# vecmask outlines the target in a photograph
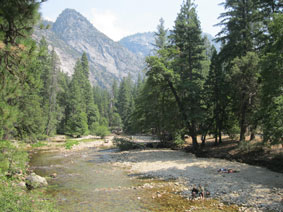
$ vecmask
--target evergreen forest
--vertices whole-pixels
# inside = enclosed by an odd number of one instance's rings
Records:
[[[204,146],[207,135],[213,135],[216,143],[221,143],[223,134],[238,137],[239,141],[244,141],[248,135],[251,140],[259,133],[265,142],[274,144],[283,142],[283,112],[282,27],[283,21],[281,1],[251,0],[239,1],[227,0],[223,5],[227,11],[220,16],[219,25],[223,27],[216,40],[223,45],[219,53],[210,43],[207,38],[202,38],[201,26],[194,3],[186,0],[181,7],[172,30],[165,29],[162,17],[155,33],[155,47],[153,55],[146,58],[146,65],[144,76],[140,76],[137,81],[132,80],[130,75],[121,81],[113,81],[111,90],[90,84],[87,51],[78,59],[72,77],[64,73],[59,68],[60,62],[56,53],[47,43],[44,36],[38,45],[31,37],[33,27],[37,26],[40,19],[38,11],[41,1],[31,0],[27,1],[6,1],[1,3],[0,60],[1,76],[0,101],[0,139],[18,139],[30,142],[35,142],[56,134],[79,136],[90,134],[107,134],[111,130],[122,131],[128,134],[155,134],[164,142],[181,141],[185,135],[191,136],[195,149],[201,142]],[[200,135],[201,141],[197,141]]]
[[[220,15],[218,25],[222,29],[216,37],[215,41],[222,45],[218,51],[203,34],[196,6],[192,0],[184,0],[172,29],[165,28],[165,20],[161,18],[154,34],[154,48],[149,56],[145,57],[145,68],[138,77],[123,75],[122,80],[116,79],[104,86],[90,82],[90,58],[88,52],[83,52],[76,62],[71,76],[60,69],[61,62],[55,50],[56,46],[49,45],[45,36],[37,43],[32,36],[34,28],[46,29],[50,26],[42,21],[39,11],[40,7],[46,0],[0,0],[0,210],[17,212],[44,211],[58,211],[43,194],[35,192],[23,192],[17,185],[31,172],[27,165],[29,160],[27,150],[57,135],[63,135],[70,139],[91,135],[103,138],[108,135],[148,135],[156,137],[160,140],[160,147],[183,148],[186,140],[190,138],[190,149],[195,153],[208,146],[208,137],[214,146],[220,146],[228,140],[243,146],[256,138],[260,145],[270,149],[275,145],[283,146],[283,16],[282,12],[283,4],[281,0],[225,0],[222,5],[226,11]],[[277,171],[282,168],[282,158],[270,160]],[[78,140],[72,140],[65,144],[67,149],[72,147]]]

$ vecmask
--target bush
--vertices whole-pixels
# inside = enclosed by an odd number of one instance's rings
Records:
[[[0,176],[7,175],[12,176],[17,173],[21,172],[24,173],[28,160],[28,154],[19,147],[17,147],[9,141],[0,141]]]
[[[101,136],[103,138],[106,136],[110,134],[110,132],[107,126],[100,126],[96,129],[96,133],[95,133],[97,136]]]
[[[100,125],[97,123],[93,123],[91,127],[91,132],[96,135],[99,136],[103,137],[102,138],[110,134],[110,132],[107,126],[105,125]]]
[[[130,141],[130,140],[123,138],[114,138],[114,144],[118,147],[120,151],[125,151],[135,149],[143,149],[145,148],[144,145],[138,144]]]
[[[42,141],[37,142],[30,145],[34,148],[36,148],[46,146],[47,146],[47,143]]]
[[[185,142],[184,139],[183,139],[181,134],[179,133],[178,132],[175,136],[173,143],[174,146],[177,147],[182,147],[180,146],[184,145]]]
[[[79,143],[79,141],[73,140],[67,140],[65,144],[65,148],[68,149],[73,149],[71,148],[75,145],[78,145]]]

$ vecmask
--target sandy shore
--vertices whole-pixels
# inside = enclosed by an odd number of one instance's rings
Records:
[[[178,151],[166,150],[145,150],[141,151],[133,151],[112,153],[109,161],[115,165],[129,168],[130,172],[144,176],[158,177],[167,179],[172,178],[177,179],[185,183],[189,189],[186,195],[190,196],[190,189],[195,185],[200,185],[211,192],[211,197],[215,198],[227,203],[235,203],[243,207],[243,211],[283,211],[283,174],[270,171],[264,168],[240,163],[217,159],[213,159],[197,158],[193,155],[188,153]],[[230,168],[240,172],[235,173],[218,173],[217,170],[221,168]],[[254,208],[252,210],[248,209],[250,207]]]

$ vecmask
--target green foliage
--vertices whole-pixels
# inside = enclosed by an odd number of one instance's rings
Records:
[[[122,125],[122,121],[120,116],[119,113],[115,112],[110,115],[112,115],[111,118],[111,126],[116,127],[121,127]]]
[[[28,193],[20,188],[12,184],[16,184],[14,182],[6,179],[7,178],[0,177],[0,205],[1,211],[6,212],[10,211],[15,212],[29,212],[33,211],[50,212],[58,212],[54,205],[50,200],[50,198],[48,198],[48,200],[42,196],[42,194],[36,191],[30,192]]]
[[[167,36],[168,30],[164,28],[164,20],[160,19],[155,36],[155,44],[154,55],[146,58],[146,79],[139,78],[135,85],[130,76],[124,77],[119,86],[115,80],[110,92],[99,87],[92,88],[89,79],[89,71],[88,54],[84,52],[77,62],[71,79],[59,70],[60,61],[54,50],[49,53],[47,41],[43,38],[37,47],[31,37],[32,29],[39,17],[38,9],[41,1],[32,0],[22,1],[11,0],[2,2],[0,8],[0,139],[19,138],[25,141],[35,141],[57,133],[79,136],[92,133],[103,137],[109,133],[108,127],[120,129],[127,133],[156,133],[162,141],[178,145],[182,144],[182,134],[189,134],[192,138],[194,147],[198,146],[197,135],[201,134],[202,138],[211,133],[221,142],[222,132],[236,138],[240,132],[240,140],[244,140],[248,130],[253,134],[258,130],[262,130],[265,142],[274,144],[283,142],[282,114],[283,108],[282,33],[283,17],[281,11],[281,2],[262,0],[256,1],[248,0],[244,1],[226,0],[223,4],[227,11],[220,16],[223,27],[216,40],[223,42],[219,55],[206,38],[202,38],[200,25],[195,5],[189,0],[183,2],[171,34]],[[8,172],[10,162],[3,153],[1,157],[4,172]]]
[[[101,136],[102,138],[110,134],[109,128],[105,125],[99,125],[98,123],[94,123],[92,127],[92,133],[98,136]]]
[[[218,35],[218,40],[225,44],[221,50],[220,57],[225,61],[231,62],[235,58],[244,56],[248,51],[252,51],[255,49],[255,45],[257,41],[255,38],[260,35],[260,21],[258,21],[259,10],[257,10],[257,2],[252,0],[241,1],[235,0],[226,0],[223,4],[227,11],[221,14],[220,18],[223,20],[218,24],[223,26],[221,31]]]
[[[132,142],[129,140],[125,138],[114,138],[114,144],[118,147],[120,151],[126,151],[134,149],[143,149],[144,147],[143,145]]]
[[[282,114],[283,108],[283,63],[282,47],[283,41],[282,34],[283,14],[277,14],[269,25],[269,29],[272,38],[269,42],[265,49],[265,54],[262,59],[262,65],[263,69],[261,74],[263,82],[261,96],[261,115],[263,118],[262,122],[263,128],[264,137],[265,143],[269,141],[274,144],[279,143],[283,143],[283,127],[283,118]]]
[[[179,132],[175,134],[173,144],[175,145],[173,146],[180,147],[183,145],[184,145],[185,142],[183,138],[183,133]]]
[[[79,144],[79,141],[73,140],[67,140],[65,143],[65,148],[69,150],[73,148],[72,147]]]
[[[130,77],[126,78],[123,78],[123,79],[120,85],[117,104],[118,111],[122,120],[124,127],[127,127],[127,123],[128,117],[131,112],[132,107],[133,107],[132,90],[131,78]]]
[[[67,104],[66,115],[66,119],[65,132],[68,134],[81,136],[79,135],[84,135],[89,132],[88,131],[88,118],[86,109],[87,107],[87,103],[84,94],[85,92],[82,86],[84,86],[85,80],[85,74],[84,74],[81,62],[78,60],[75,67],[75,72],[69,87]]]
[[[263,132],[264,130],[264,140],[267,141],[271,142],[271,144],[274,144],[283,143],[283,95],[282,95],[278,97],[274,97],[267,107],[265,108],[264,108],[266,113],[264,115]]]
[[[28,159],[28,154],[19,147],[17,146],[21,144],[13,144],[9,141],[2,141],[0,139],[0,176],[2,176],[7,175],[12,176],[17,173],[23,172],[24,174]]]
[[[34,148],[37,148],[49,145],[45,142],[41,141],[40,141],[32,144],[30,145]]]
[[[17,123],[17,116],[19,111],[17,107],[18,98],[23,96],[24,94],[23,90],[31,84],[34,84],[37,79],[38,71],[34,74],[35,68],[34,52],[35,46],[34,42],[30,38],[31,32],[33,27],[39,18],[38,7],[39,9],[39,1],[30,0],[22,1],[10,0],[12,1],[2,1],[0,5],[0,15],[1,13],[0,24],[0,82],[0,139],[3,137],[7,138],[12,134],[18,136],[15,130],[14,124]]]
[[[231,75],[232,81],[231,83],[233,91],[232,98],[233,96],[233,104],[235,108],[235,113],[237,114],[241,131],[240,132],[240,140],[245,140],[245,135],[247,127],[251,125],[252,120],[252,116],[258,107],[257,103],[259,86],[258,82],[259,80],[259,59],[256,53],[248,51],[246,55],[240,58],[235,58],[232,62]]]
[[[168,31],[164,26],[164,22],[165,22],[163,18],[162,17],[159,21],[160,23],[157,27],[157,32],[155,34],[155,44],[154,44],[157,50],[161,49],[167,46],[168,44],[168,39],[167,35]]]

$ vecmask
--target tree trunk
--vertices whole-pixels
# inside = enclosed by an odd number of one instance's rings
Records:
[[[216,132],[214,136],[215,140],[215,147],[218,143],[218,137]]]
[[[257,126],[257,124],[253,125],[252,124],[251,130],[250,141],[251,141],[255,139],[255,135]]]
[[[223,143],[222,142],[222,137],[221,128],[219,128],[218,136],[219,138],[219,144]]]
[[[205,146],[206,138],[206,134],[204,134],[203,136],[202,134],[201,141],[202,139],[202,144],[200,144],[204,147]]]
[[[253,132],[251,132],[250,138],[250,142],[251,141],[255,139],[255,133]]]
[[[195,150],[198,149],[198,145],[199,147],[197,140],[197,136],[195,135],[191,135],[193,144],[193,147]]]
[[[244,123],[243,125],[241,120],[241,124],[240,128],[241,126],[240,137],[240,141],[245,141],[245,139],[246,127]]]
[[[246,124],[246,111],[248,103],[246,100],[243,104],[242,109],[241,107],[240,122],[240,141],[245,141],[245,135],[247,127]]]

